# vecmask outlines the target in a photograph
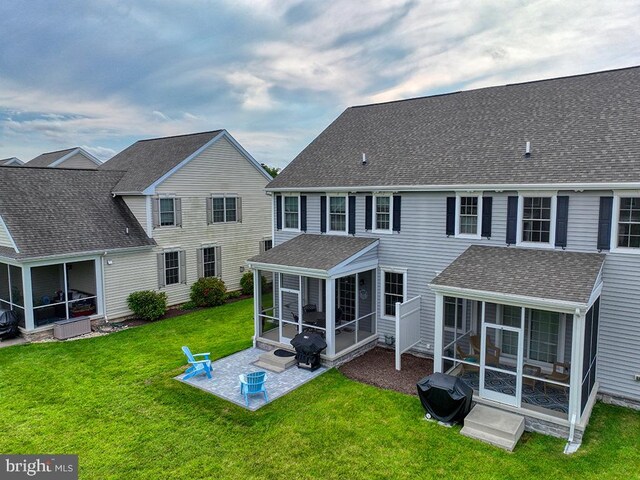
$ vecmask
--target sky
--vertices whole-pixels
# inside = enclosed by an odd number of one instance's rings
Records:
[[[139,0],[129,2],[114,0],[1,0],[0,11],[0,158],[15,156],[26,161],[42,153],[79,145],[104,160],[140,139],[226,128],[258,161],[283,168],[348,106],[640,65],[640,1],[567,0],[429,1],[170,0]]]

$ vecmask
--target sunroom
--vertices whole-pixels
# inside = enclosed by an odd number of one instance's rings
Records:
[[[602,289],[602,268],[605,255],[595,254],[499,247],[471,246],[436,277],[430,286],[436,293],[434,355],[434,370],[459,376],[473,388],[476,401],[520,413],[526,416],[567,427],[584,429],[597,393],[596,372],[600,293]]]
[[[325,362],[331,364],[339,358],[376,339],[376,325],[377,239],[340,236],[302,234],[247,261],[254,274],[254,302],[255,342],[273,346],[291,347],[289,342],[297,334],[303,332],[317,332],[325,338],[327,347],[321,356]],[[273,292],[263,295],[264,282],[272,279]]]

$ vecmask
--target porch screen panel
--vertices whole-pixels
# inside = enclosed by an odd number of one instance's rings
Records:
[[[521,307],[502,305],[502,324],[519,328],[521,325]],[[516,332],[506,331],[502,331],[502,353],[516,356],[518,353],[518,335]]]
[[[32,292],[34,311],[34,323],[36,327],[52,323],[67,318],[66,305],[66,289],[64,283],[64,264],[57,264],[31,268],[32,284]]]
[[[539,361],[549,363],[553,363],[557,361],[560,322],[559,313],[539,310],[531,310],[530,314],[529,341],[529,347],[528,358]]]
[[[348,322],[356,319],[356,292],[355,275],[351,275],[349,276],[340,278],[336,280],[337,303],[336,316],[336,323],[341,322]]]
[[[600,299],[598,298],[585,317],[585,332],[583,356],[582,386],[581,391],[581,414],[585,410],[589,397],[593,389],[596,379],[597,351],[597,342],[599,318],[599,305]]]
[[[10,299],[9,272],[9,265],[5,264],[0,264],[0,300],[9,303]]]

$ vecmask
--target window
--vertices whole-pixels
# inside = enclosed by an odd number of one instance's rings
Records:
[[[260,249],[261,253],[265,252],[273,248],[273,240],[271,239],[265,239],[260,241]]]
[[[284,196],[283,198],[284,206],[283,210],[284,220],[284,228],[286,229],[299,230],[299,196]]]
[[[214,223],[235,222],[239,222],[239,206],[240,200],[238,197],[232,196],[218,197],[216,196],[211,198],[211,222]]]
[[[396,302],[404,302],[404,289],[405,287],[404,282],[405,274],[397,271],[383,271],[384,279],[384,290],[383,294],[384,302],[384,313],[386,316],[395,317],[396,311],[395,306]]]
[[[619,200],[619,211],[617,237],[617,246],[624,248],[640,248],[640,198],[636,197],[621,197]]]
[[[464,196],[459,198],[458,231],[457,233],[461,235],[472,235],[474,236],[478,234],[479,202],[479,196]]]
[[[560,314],[556,312],[543,311],[537,310],[530,310],[529,340],[528,359],[549,363],[557,361],[560,332]]]
[[[374,196],[375,226],[375,230],[380,231],[391,231],[391,196]]]
[[[444,297],[444,320],[445,328],[452,330],[456,328],[461,331],[463,330],[463,299],[451,297]]]
[[[160,226],[175,226],[175,198],[160,198],[159,201]]]
[[[521,308],[516,306],[502,305],[502,324],[504,325],[516,327],[520,328],[522,319],[521,316]],[[516,332],[506,331],[502,331],[502,353],[509,355],[518,355],[518,335]]]
[[[521,242],[550,243],[551,239],[552,213],[552,197],[522,197],[522,229]]]
[[[165,252],[164,255],[165,279],[165,285],[168,285],[180,283],[180,270],[179,251],[173,251],[171,252]]]
[[[336,321],[348,322],[356,319],[356,275],[351,275],[346,277],[342,277],[336,280],[337,302],[340,311],[336,313]]]
[[[347,200],[346,196],[329,196],[329,230],[336,232],[346,232],[347,224]]]
[[[203,261],[202,268],[203,266],[202,272],[204,277],[216,277],[216,247],[207,247],[202,249]]]

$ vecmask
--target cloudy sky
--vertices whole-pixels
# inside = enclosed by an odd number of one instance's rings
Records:
[[[1,0],[0,11],[0,158],[15,156],[27,161],[40,153],[80,145],[105,160],[138,139],[225,128],[260,161],[283,167],[347,106],[636,65],[640,64],[640,5],[639,1],[567,0],[428,1],[160,0],[63,0]]]

